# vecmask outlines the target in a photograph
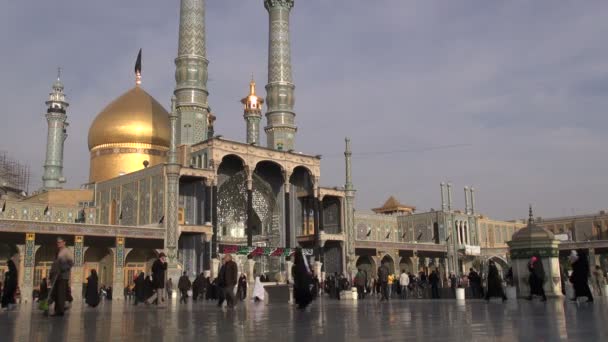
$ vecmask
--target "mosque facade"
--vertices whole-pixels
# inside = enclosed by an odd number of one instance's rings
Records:
[[[224,139],[214,131],[215,115],[211,112],[206,43],[204,0],[181,0],[177,58],[175,62],[175,89],[168,109],[144,90],[142,83],[141,60],[136,64],[134,86],[106,106],[93,120],[89,132],[90,170],[88,182],[78,189],[64,189],[63,149],[68,135],[69,105],[60,77],[56,80],[46,103],[48,131],[42,190],[30,196],[10,196],[3,192],[0,201],[0,260],[18,252],[21,290],[25,299],[48,273],[55,255],[54,242],[57,236],[64,237],[75,258],[71,282],[75,299],[80,298],[79,288],[92,268],[98,271],[100,283],[115,288],[114,298],[119,299],[136,274],[150,271],[151,265],[161,251],[168,255],[169,275],[175,283],[183,271],[193,276],[207,270],[214,277],[222,253],[235,253],[241,270],[248,273],[279,275],[289,266],[289,257],[295,247],[301,247],[310,258],[316,273],[352,272],[363,267],[373,275],[381,262],[386,262],[392,270],[405,269],[412,271],[435,266],[447,272],[463,273],[471,266],[479,266],[491,258],[508,262],[507,238],[524,225],[516,222],[493,221],[475,212],[473,189],[465,189],[466,207],[464,212],[452,207],[451,185],[441,185],[441,209],[421,212],[392,198],[372,213],[354,211],[355,192],[352,176],[350,139],[345,140],[345,184],[338,187],[321,187],[321,156],[297,152],[296,140],[295,86],[291,63],[290,14],[294,7],[294,0],[263,0],[269,24],[267,98],[261,97],[253,79],[249,85],[249,93],[242,99],[245,138],[243,142]]]
[[[90,157],[89,181],[79,189],[64,189],[63,150],[68,135],[69,105],[60,76],[54,84],[47,103],[48,136],[42,190],[32,195],[17,199],[5,197],[0,206],[0,257],[4,259],[17,251],[20,255],[20,282],[23,293],[31,293],[48,274],[54,255],[54,240],[59,236],[65,237],[76,258],[71,281],[73,289],[83,283],[90,269],[97,269],[101,283],[119,290],[132,283],[133,277],[141,271],[149,272],[151,264],[161,251],[168,255],[169,275],[175,282],[183,270],[192,276],[205,271],[215,274],[221,253],[237,251],[240,270],[280,274],[294,247],[302,247],[319,272],[322,266],[332,272],[343,272],[354,261],[344,257],[348,246],[346,224],[352,221],[353,189],[321,187],[321,156],[296,152],[295,87],[291,62],[290,16],[295,0],[264,0],[263,5],[268,12],[269,32],[268,76],[265,99],[257,95],[255,82],[251,80],[248,94],[243,100],[246,133],[244,142],[227,140],[214,132],[215,115],[210,110],[209,99],[204,0],[181,0],[177,57],[175,61],[175,88],[168,110],[143,89],[141,67],[141,51],[136,64],[134,86],[103,108],[91,123],[88,138]],[[265,103],[266,126],[261,128]],[[115,297],[120,298],[123,291],[115,291]]]

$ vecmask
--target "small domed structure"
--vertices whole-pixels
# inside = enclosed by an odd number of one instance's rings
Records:
[[[543,240],[554,240],[554,234],[548,230],[535,224],[533,217],[532,209],[530,206],[528,225],[525,227],[514,233],[511,240],[514,241],[518,241]]]

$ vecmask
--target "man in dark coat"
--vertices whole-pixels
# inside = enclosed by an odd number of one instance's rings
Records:
[[[487,286],[487,290],[485,296],[486,301],[489,301],[491,297],[498,297],[502,298],[503,302],[507,300],[507,298],[503,290],[502,281],[499,275],[499,272],[496,266],[494,261],[490,260],[489,263],[488,269]]]
[[[438,287],[440,279],[437,270],[433,270],[430,276],[429,277],[429,281],[431,286],[432,294],[432,299],[436,299],[440,298],[439,293]]]
[[[481,290],[482,286],[481,284],[482,280],[479,274],[472,268],[470,268],[470,271],[468,277],[470,284],[471,289],[473,298],[479,298],[481,295]]]
[[[188,293],[192,285],[188,277],[186,272],[183,272],[183,275],[179,278],[178,283],[178,288],[180,292],[180,303],[183,302],[184,304],[187,303]]]
[[[68,298],[68,293],[69,289],[68,285],[71,269],[74,263],[73,255],[66,246],[66,242],[62,237],[58,237],[56,241],[58,250],[56,258],[51,267],[50,275],[52,290],[51,297],[55,303],[54,311],[55,311],[53,316],[63,316],[65,309],[65,303]]]
[[[541,296],[541,301],[546,301],[546,297],[543,285],[545,281],[545,274],[543,265],[541,260],[539,256],[533,256],[528,264],[528,268],[530,273],[529,278],[530,294],[527,300],[532,300],[533,296],[536,295]]]
[[[199,294],[203,297],[204,289],[204,277],[203,273],[200,273],[195,279],[192,285],[193,298],[193,302],[194,301],[198,300]]]
[[[161,252],[158,259],[153,262],[152,269],[152,273],[153,289],[155,293],[146,301],[151,304],[156,299],[160,307],[166,305],[165,290],[164,292],[165,283],[165,279],[167,267],[166,255]]]
[[[225,299],[229,308],[234,308],[235,302],[234,288],[237,284],[238,278],[238,268],[236,264],[232,259],[231,253],[224,256],[224,263],[219,273],[219,285],[221,286],[223,297],[219,300],[222,301]],[[221,301],[219,305],[221,306]]]
[[[360,269],[358,269],[358,272],[355,277],[354,282],[357,289],[358,295],[358,299],[364,299],[365,295],[365,287],[367,282],[367,278],[365,273]]]
[[[380,301],[386,300],[388,301],[389,300],[388,295],[388,279],[389,271],[386,265],[382,264],[378,269],[378,281],[380,285],[380,289],[382,297],[381,297]]]
[[[2,292],[1,307],[4,309],[11,309],[15,304],[15,294],[17,290],[18,284],[18,272],[15,260],[18,261],[19,255],[15,253],[11,258],[7,260],[7,267],[9,271],[5,272],[4,287],[2,288]]]
[[[141,302],[143,302],[147,299],[146,296],[146,281],[145,276],[143,272],[140,272],[138,276],[135,280],[135,285],[134,290],[135,300],[134,305],[136,305]]]
[[[590,289],[588,283],[588,281],[590,270],[586,252],[582,249],[576,250],[578,251],[573,251],[570,257],[572,269],[572,273],[570,277],[570,281],[573,285],[575,294],[575,298],[570,299],[576,301],[580,297],[587,297],[588,302],[593,302],[593,297]]]
[[[85,298],[86,304],[92,307],[96,307],[99,303],[100,300],[98,286],[98,278],[97,273],[95,269],[91,269],[90,275],[87,279],[86,291]]]

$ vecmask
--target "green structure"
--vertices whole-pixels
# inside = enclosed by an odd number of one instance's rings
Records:
[[[265,129],[267,136],[267,148],[289,151],[295,149],[295,137],[297,130],[294,108],[295,100],[295,88],[292,75],[290,28],[290,12],[294,5],[294,0],[264,0],[264,5],[269,14],[269,36],[268,59],[268,82],[266,86],[267,96],[266,100],[268,108],[266,113],[267,123]]]
[[[64,144],[67,137],[67,108],[69,105],[65,97],[64,90],[64,86],[60,79],[60,74],[58,73],[57,79],[52,86],[52,91],[49,95],[49,99],[46,101],[47,109],[46,117],[48,125],[46,156],[44,165],[43,184],[43,188],[46,190],[62,188],[62,184],[66,182],[63,172],[63,160]]]
[[[513,235],[512,239],[508,243],[512,262],[514,282],[517,289],[517,293],[518,297],[528,297],[530,293],[528,264],[532,256],[536,256],[540,258],[543,265],[545,276],[545,281],[543,287],[547,297],[562,297],[562,293],[561,278],[559,260],[559,249],[560,241],[556,240],[553,233],[535,224],[532,211],[532,207],[530,205],[528,225],[517,232]]]
[[[178,53],[175,62],[176,68],[175,75],[176,85],[174,93],[176,98],[178,145],[191,145],[206,140],[208,136],[210,113],[208,102],[209,93],[207,89],[208,71],[208,61],[206,56],[205,9],[205,0],[181,0],[178,49]]]

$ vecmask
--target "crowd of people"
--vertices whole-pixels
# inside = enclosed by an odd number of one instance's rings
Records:
[[[352,278],[345,274],[333,273],[321,280],[311,269],[301,250],[297,248],[291,273],[294,300],[298,308],[303,309],[319,296],[326,295],[330,299],[340,300],[342,291],[351,294],[352,288],[356,288],[358,299],[377,298],[382,302],[398,298],[404,300],[410,298],[455,298],[456,288],[466,288],[470,298],[482,298],[488,301],[494,297],[507,300],[504,285],[514,286],[513,270],[509,268],[504,277],[491,259],[483,276],[472,268],[458,278],[454,273],[444,276],[437,268],[415,274],[402,270],[400,274],[391,273],[387,264],[380,265],[375,276],[370,276],[367,270],[359,269]],[[219,308],[225,304],[231,310],[240,301],[247,300],[249,283],[246,275],[238,272],[238,267],[230,254],[224,254],[216,279],[212,279],[204,273],[198,274],[192,282],[185,271],[178,281],[177,286],[181,303],[187,303],[191,293],[192,301],[216,301]],[[58,238],[56,257],[47,278],[41,280],[39,288],[33,292],[39,307],[45,314],[49,314],[49,307],[54,306],[53,316],[62,316],[73,300],[69,283],[71,269],[74,263],[73,257],[62,238]],[[133,280],[132,285],[125,288],[125,298],[134,305],[140,304],[166,306],[168,299],[172,297],[173,281],[167,278],[167,262],[165,253],[161,253],[151,266],[151,274],[139,273]],[[608,278],[600,266],[591,267],[585,250],[575,250],[569,257],[570,270],[562,276],[562,290],[572,301],[582,297],[593,303],[592,287],[596,295],[601,295]],[[18,269],[19,255],[15,254],[8,259],[3,281],[0,285],[1,305],[5,311],[15,308],[19,298]],[[541,301],[546,301],[545,284],[548,280],[540,256],[534,254],[528,262],[528,285],[530,290],[528,300],[539,297]],[[92,268],[83,289],[84,302],[91,307],[97,307],[102,299],[112,300],[112,287],[100,286],[97,271]],[[266,292],[263,284],[270,280],[265,274],[255,277],[251,298],[255,302],[264,302]]]

